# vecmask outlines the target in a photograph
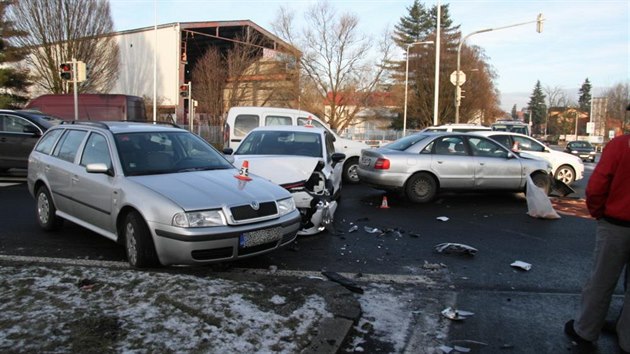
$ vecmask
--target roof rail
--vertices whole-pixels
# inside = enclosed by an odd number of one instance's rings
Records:
[[[159,120],[155,121],[149,120],[122,120],[122,122],[144,123],[146,124],[165,125],[171,126],[177,128],[183,129],[182,127],[171,121]]]
[[[74,120],[70,121],[62,121],[61,124],[67,124],[80,125],[93,126],[103,128],[109,130],[110,130],[109,126],[106,124],[102,122],[96,121],[81,121]]]

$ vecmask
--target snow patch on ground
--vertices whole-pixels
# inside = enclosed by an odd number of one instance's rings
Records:
[[[264,285],[254,282],[235,282],[223,279],[207,279],[189,275],[143,272],[84,267],[5,266],[0,267],[0,297],[4,300],[0,304],[0,351],[51,352],[203,352],[292,353],[301,351],[310,341],[319,322],[324,318],[333,316],[325,309],[325,300],[317,294],[296,295],[302,291],[290,290],[283,294],[269,294],[276,289],[266,289]]]

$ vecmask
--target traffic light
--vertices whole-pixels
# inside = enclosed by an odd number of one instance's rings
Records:
[[[188,84],[181,84],[180,87],[180,96],[184,97],[185,98],[190,98],[190,85]]]
[[[68,81],[72,81],[74,79],[73,64],[70,62],[66,62],[68,63],[64,63],[60,64],[59,69],[59,73],[62,80]]]
[[[545,20],[542,13],[539,13],[537,17],[536,26],[536,30],[538,33],[542,33],[543,29],[544,20]]]

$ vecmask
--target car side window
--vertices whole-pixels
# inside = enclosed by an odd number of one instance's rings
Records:
[[[109,148],[106,140],[104,136],[100,134],[92,133],[89,137],[87,141],[82,155],[80,164],[83,166],[87,166],[88,164],[101,163],[105,164],[109,168],[111,169],[112,165]]]
[[[70,162],[74,162],[76,155],[81,144],[87,132],[78,130],[67,130],[62,139],[60,143],[56,147],[53,156],[57,157],[63,160]]]
[[[55,143],[58,139],[58,137],[62,134],[63,130],[56,129],[58,130],[51,130],[40,139],[36,147],[35,146],[35,151],[45,154],[49,155],[53,148]]]
[[[332,159],[332,155],[335,151],[334,142],[332,135],[326,132],[325,135],[325,139],[327,158],[329,161]]]
[[[259,126],[259,116],[255,115],[249,115],[245,114],[243,115],[239,115],[235,118],[234,127],[234,132],[235,136],[244,136],[248,133],[255,128]]]
[[[472,152],[474,156],[486,157],[499,158],[508,158],[508,152],[498,144],[488,139],[477,137],[469,137],[468,139]]]
[[[490,137],[504,146],[508,148],[512,148],[513,144],[511,140],[510,136],[506,135],[494,135]]]
[[[276,116],[270,115],[265,117],[265,125],[268,126],[275,126],[292,125],[292,121],[291,117],[283,116]]]
[[[311,119],[310,124],[314,126],[315,127],[320,128],[326,131],[328,131],[330,130],[318,121]],[[301,117],[299,118],[298,119],[298,126],[302,126],[306,125],[309,119],[307,118]]]
[[[434,153],[440,155],[467,155],[466,150],[462,138],[457,136],[440,137],[434,141]]]
[[[40,130],[34,124],[25,119],[21,117],[10,115],[0,115],[0,128],[2,132],[9,133],[26,133],[28,128],[31,132]]]
[[[518,136],[514,136],[513,138],[516,144],[517,142],[518,144],[519,150],[523,151],[542,152],[545,150],[544,146],[543,146],[535,141],[530,139]]]

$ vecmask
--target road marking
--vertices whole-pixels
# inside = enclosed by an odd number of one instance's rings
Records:
[[[0,261],[9,262],[19,262],[68,265],[103,267],[121,269],[131,269],[130,265],[126,262],[76,259],[45,257],[40,257],[9,255],[0,255]],[[379,274],[363,274],[359,277],[355,277],[354,273],[338,273],[354,281],[364,283],[368,282],[436,286],[440,285],[433,279],[424,275]],[[264,269],[232,268],[223,273],[232,273],[262,275],[269,275],[304,278],[310,278],[327,280],[319,271],[279,270],[272,271]]]

